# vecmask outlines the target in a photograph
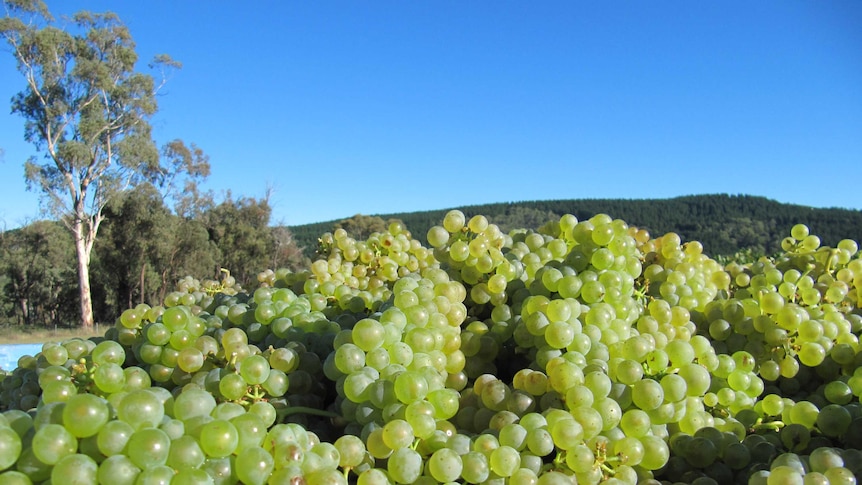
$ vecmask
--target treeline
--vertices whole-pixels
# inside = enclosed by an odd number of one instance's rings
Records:
[[[162,197],[152,186],[145,184],[124,193],[104,209],[105,218],[96,241],[90,271],[96,322],[111,323],[123,310],[139,303],[161,301],[176,285],[179,279],[189,275],[202,279],[220,277],[220,268],[226,268],[241,285],[248,286],[263,269],[279,267],[305,268],[308,264],[287,227],[270,227],[271,208],[266,199],[243,198],[233,199],[229,194],[220,204],[210,201],[182,216],[174,213],[164,204]],[[79,311],[76,261],[71,233],[58,221],[43,220],[0,233],[0,324],[73,325],[80,319]]]
[[[658,235],[668,232],[677,232],[685,241],[700,240],[708,254],[715,256],[728,256],[744,250],[756,255],[772,254],[778,251],[781,240],[786,237],[794,224],[805,223],[825,244],[834,245],[840,240],[847,238],[862,242],[862,211],[834,208],[817,208],[781,203],[763,197],[721,194],[678,197],[669,199],[577,199],[515,202],[465,206],[429,211],[377,215],[382,219],[400,219],[415,236],[424,241],[428,229],[441,221],[446,212],[453,208],[461,209],[468,217],[477,214],[484,215],[503,229],[522,228],[536,229],[546,222],[569,212],[582,220],[599,213],[605,213]],[[305,247],[306,255],[312,257],[319,235],[331,229],[339,220],[289,227],[299,245]]]
[[[92,289],[96,321],[110,323],[125,309],[142,302],[161,301],[181,277],[219,278],[221,268],[227,268],[240,284],[249,285],[263,269],[280,267],[307,268],[314,256],[319,236],[340,226],[356,238],[365,239],[372,232],[383,231],[391,220],[400,220],[423,243],[429,227],[440,223],[449,208],[431,211],[354,216],[344,219],[297,226],[270,226],[271,208],[266,199],[241,198],[205,203],[178,216],[165,205],[160,194],[147,184],[126,192],[107,206],[91,264]],[[603,212],[658,235],[674,231],[686,241],[699,240],[711,256],[728,256],[743,251],[755,255],[774,254],[795,223],[804,223],[828,246],[846,238],[862,241],[862,211],[842,209],[821,209],[781,203],[755,196],[709,195],[661,199],[594,199],[515,202],[457,207],[469,217],[481,213],[506,231],[516,228],[536,228],[569,212],[582,220]],[[21,228],[0,233],[0,324],[73,325],[79,318],[76,264],[71,234],[59,221],[37,221]]]

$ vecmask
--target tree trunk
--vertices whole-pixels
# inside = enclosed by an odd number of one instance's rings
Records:
[[[79,221],[75,225],[73,229],[73,234],[75,241],[77,260],[78,258],[78,273],[80,297],[81,324],[84,329],[92,329],[94,326],[94,319],[90,283],[89,268],[91,247],[85,239],[83,223]]]
[[[140,299],[139,303],[141,304],[145,303],[146,277],[146,261],[141,265],[140,280]]]
[[[20,309],[22,313],[23,319],[24,324],[29,324],[30,322],[29,305],[27,297],[19,299],[20,305]]]

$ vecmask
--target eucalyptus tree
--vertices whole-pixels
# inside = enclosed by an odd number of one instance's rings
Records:
[[[152,74],[138,72],[136,46],[128,29],[114,13],[79,12],[63,23],[55,21],[42,0],[4,0],[6,15],[0,19],[0,32],[16,61],[17,70],[24,78],[24,89],[12,97],[11,110],[25,119],[24,138],[33,144],[41,157],[32,157],[24,164],[27,187],[41,192],[46,209],[66,225],[74,238],[80,294],[81,324],[86,327],[94,325],[89,270],[92,251],[106,204],[120,192],[143,181],[148,181],[159,187],[174,186],[178,173],[197,181],[208,175],[208,161],[198,149],[187,150],[181,141],[170,142],[161,153],[153,139],[150,119],[157,110],[156,94],[164,82],[166,71],[180,66],[167,55],[158,56],[149,66],[162,77],[158,84]]]

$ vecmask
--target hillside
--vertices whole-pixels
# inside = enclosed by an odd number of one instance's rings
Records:
[[[440,222],[447,211],[456,208],[461,210],[469,217],[476,214],[482,214],[505,230],[515,227],[535,228],[566,213],[575,214],[581,221],[598,213],[605,213],[624,220],[631,225],[645,228],[655,235],[671,232],[679,233],[684,241],[697,240],[703,243],[706,252],[712,255],[729,255],[742,250],[749,250],[756,254],[770,254],[778,250],[780,241],[788,235],[793,224],[804,223],[822,240],[823,244],[835,245],[842,237],[862,241],[862,211],[836,208],[818,208],[782,203],[758,196],[717,194],[687,196],[668,199],[580,199],[510,202],[445,208],[437,210],[403,213],[373,214],[385,220],[400,219],[413,234],[423,239],[430,227]],[[322,234],[331,230],[338,220],[289,227],[296,240],[309,257],[313,257],[317,239]]]

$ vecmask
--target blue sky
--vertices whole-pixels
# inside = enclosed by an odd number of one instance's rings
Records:
[[[571,198],[659,198],[708,193],[750,194],[815,207],[862,207],[862,1],[734,1],[712,2],[451,1],[253,2],[240,9],[235,1],[48,2],[55,15],[82,10],[117,12],[137,41],[142,70],[155,54],[168,53],[185,65],[169,80],[153,123],[159,144],[178,138],[199,145],[210,157],[213,173],[204,187],[217,193],[259,198],[272,188],[273,224],[296,225],[364,214],[427,210],[482,203]],[[0,145],[5,153],[0,164],[0,223],[9,229],[39,217],[38,194],[24,190],[23,161],[36,152],[23,141],[23,119],[9,114],[8,100],[24,86],[9,52],[3,52],[0,62]]]

